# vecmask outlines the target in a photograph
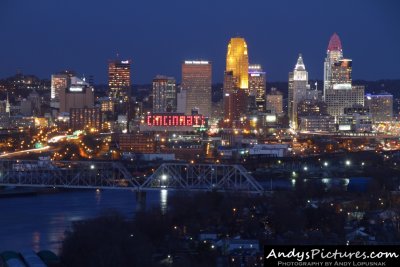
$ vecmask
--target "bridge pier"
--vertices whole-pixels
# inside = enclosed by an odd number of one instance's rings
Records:
[[[136,199],[136,212],[138,212],[145,211],[146,207],[146,202],[147,192],[143,191],[138,191],[135,193]]]

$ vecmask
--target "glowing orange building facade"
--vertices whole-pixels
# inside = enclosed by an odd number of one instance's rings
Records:
[[[248,72],[249,66],[248,51],[246,42],[244,38],[236,37],[231,39],[228,45],[227,55],[226,60],[226,71],[232,71],[236,81],[236,87],[243,89],[248,89]]]

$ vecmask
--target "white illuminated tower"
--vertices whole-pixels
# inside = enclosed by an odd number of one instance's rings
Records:
[[[339,62],[339,60],[343,59],[343,54],[341,41],[339,37],[335,32],[331,37],[328,46],[327,51],[327,55],[325,59],[324,66],[324,83],[323,87],[324,93],[324,100],[326,95],[326,90],[331,89],[332,89],[333,85],[332,76],[332,68],[334,64]]]
[[[11,111],[11,104],[10,106],[8,91],[7,94],[6,105],[5,110],[9,117],[10,117]]]
[[[289,75],[289,116],[291,127],[292,129],[296,130],[298,125],[297,116],[297,107],[299,102],[306,98],[307,94],[307,90],[310,88],[308,82],[308,71],[307,73],[303,60],[301,53],[299,56],[293,72],[290,72]]]

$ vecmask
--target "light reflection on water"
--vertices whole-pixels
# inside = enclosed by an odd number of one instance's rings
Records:
[[[279,178],[268,181],[264,181],[259,183],[265,188],[271,188],[271,185],[273,190],[293,190],[296,188],[296,184],[300,182],[308,183],[312,182],[313,183],[321,183],[327,188],[337,187],[346,190],[348,190],[352,180],[353,184],[352,190],[356,189],[357,190],[364,190],[365,185],[369,183],[370,178],[366,177],[339,178],[329,178],[325,177],[325,178],[294,178],[289,179],[285,178]]]
[[[0,252],[7,250],[12,250],[19,251],[32,249],[36,251],[48,249],[58,253],[66,231],[70,230],[72,222],[80,220],[94,217],[104,211],[109,210],[116,210],[128,217],[132,218],[136,208],[136,198],[134,192],[126,190],[101,190],[99,193],[94,190],[83,191],[67,192],[55,194],[46,194],[35,196],[8,198],[0,198]],[[167,208],[167,198],[168,194],[165,189],[160,192],[155,191],[146,193],[146,207],[159,207],[166,212]]]
[[[161,193],[160,197],[160,201],[161,213],[164,214],[167,212],[167,205],[168,191],[166,189],[162,189],[160,193]]]

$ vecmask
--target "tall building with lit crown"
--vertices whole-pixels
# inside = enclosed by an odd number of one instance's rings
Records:
[[[127,102],[129,99],[131,87],[131,60],[113,60],[109,61],[108,68],[108,75],[109,95],[110,97]]]
[[[232,71],[234,76],[236,80],[236,87],[242,89],[248,89],[249,84],[248,77],[249,66],[248,51],[246,42],[244,38],[236,37],[231,39],[228,45],[226,60],[226,71]]]
[[[327,89],[331,89],[333,86],[334,82],[332,78],[332,68],[334,64],[339,62],[339,60],[343,59],[343,54],[341,41],[339,37],[335,32],[331,37],[328,46],[327,51],[327,55],[324,62],[324,83],[323,87],[324,91],[324,97],[325,97]]]
[[[249,81],[248,94],[255,97],[257,109],[260,111],[264,111],[265,109],[265,101],[266,79],[266,74],[263,70],[261,66],[262,65],[255,64],[253,65],[249,65],[249,78],[248,76]]]
[[[172,112],[176,112],[177,106],[177,96],[176,83],[174,78],[160,75],[157,75],[153,80],[153,113]]]
[[[339,116],[343,115],[345,108],[351,108],[355,106],[364,106],[364,86],[352,86],[352,60],[343,58],[343,52],[341,40],[335,32],[330,39],[327,50],[327,55],[324,64],[324,93],[323,98],[327,105],[327,110],[329,115],[334,116],[337,122]]]
[[[190,115],[193,110],[197,110],[199,114],[210,117],[211,113],[211,100],[212,70],[212,65],[210,61],[198,60],[187,60],[182,63],[182,82],[181,86],[183,90],[186,90],[186,109],[185,114]]]
[[[308,81],[308,71],[307,73],[303,60],[301,53],[299,56],[293,72],[289,72],[288,95],[288,113],[290,122],[292,129],[297,129],[298,125],[297,107],[300,102],[307,97],[307,92],[310,88]]]

